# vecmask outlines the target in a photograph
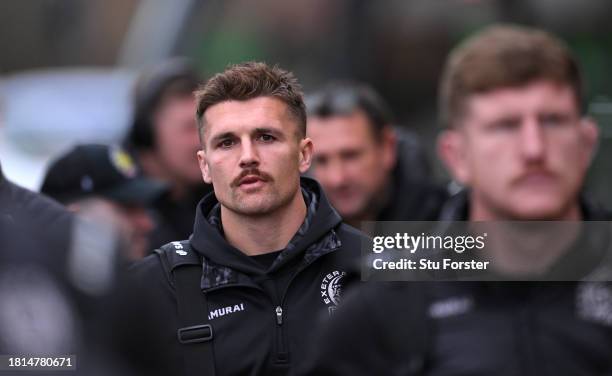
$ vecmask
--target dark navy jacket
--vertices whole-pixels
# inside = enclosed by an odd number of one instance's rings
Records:
[[[461,375],[612,375],[612,284],[608,282],[589,282],[576,278],[576,282],[399,282],[370,284],[348,295],[332,321],[323,325],[317,340],[318,346],[309,366],[299,374],[316,375],[419,375],[438,376]],[[467,198],[464,193],[451,199],[442,212],[445,220],[467,220]],[[585,220],[606,220],[604,212],[585,204],[583,210]],[[563,256],[559,263],[571,266],[576,256],[580,256],[580,244]],[[609,238],[602,249],[610,250]],[[602,263],[593,263],[593,269],[599,268]],[[581,275],[588,279],[589,270]]]
[[[348,278],[344,278],[345,272],[355,267],[360,254],[361,243],[368,240],[364,235],[343,223],[335,210],[328,203],[318,184],[314,180],[302,178],[302,190],[308,206],[308,214],[302,226],[289,244],[268,268],[229,245],[224,238],[218,214],[219,210],[218,202],[213,194],[206,196],[198,205],[193,234],[189,242],[190,248],[197,253],[202,262],[203,270],[200,287],[208,302],[208,318],[214,332],[213,344],[216,375],[260,375],[291,374],[292,370],[303,361],[312,344],[310,340],[320,317],[329,317],[335,310]],[[177,339],[178,320],[176,294],[171,269],[173,255],[163,252],[146,258],[132,269],[130,283],[135,292],[132,307],[126,317],[127,335],[133,341],[130,348],[142,352],[142,361],[150,363],[153,372],[160,374],[180,374],[184,372],[182,346]]]

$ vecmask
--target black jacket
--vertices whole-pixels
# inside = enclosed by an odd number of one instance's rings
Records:
[[[186,239],[192,233],[193,227],[193,220],[197,205],[201,198],[212,191],[211,185],[207,184],[202,184],[201,186],[195,187],[188,192],[185,197],[180,200],[173,199],[170,194],[165,194],[155,202],[152,213],[156,223],[154,230],[149,235],[149,242],[151,249],[158,248],[167,243],[179,239]]]
[[[10,261],[23,262],[35,262],[49,267],[60,276],[66,274],[65,265],[66,255],[70,246],[73,216],[58,203],[46,197],[23,188],[11,182],[4,176],[0,166],[0,224],[9,236],[2,239],[5,245],[0,250],[0,259],[4,262]],[[31,247],[12,247],[7,245],[19,241],[27,240]]]
[[[123,368],[123,354],[115,352],[117,345],[114,338],[110,338],[114,330],[111,314],[115,307],[115,280],[119,262],[117,245],[108,228],[99,226],[87,220],[81,220],[52,199],[19,186],[4,177],[0,167],[0,303],[0,354],[76,354],[78,363],[77,370],[69,373],[75,375],[132,375],[131,371]]]
[[[268,269],[228,244],[223,236],[218,214],[218,202],[213,194],[209,194],[198,205],[193,233],[189,243],[203,261],[203,271],[200,286],[208,301],[208,312],[204,312],[213,328],[213,344],[216,375],[261,375],[290,374],[291,370],[302,362],[311,343],[310,339],[320,316],[329,316],[334,312],[340,297],[340,290],[345,287],[347,281],[342,279],[343,273],[353,267],[359,257],[361,244],[368,239],[356,230],[342,223],[340,217],[327,201],[318,184],[313,180],[302,178],[302,188],[309,210],[303,225],[288,246],[279,255]],[[148,363],[153,372],[160,374],[184,374],[183,349],[177,338],[178,323],[176,294],[171,271],[165,270],[169,264],[163,253],[145,258],[132,269],[130,282],[135,291],[126,321],[126,334],[133,342],[127,347],[140,351],[141,360]],[[151,305],[143,307],[143,302]]]
[[[413,282],[373,283],[348,295],[332,321],[323,326],[317,340],[320,346],[303,375],[441,375],[610,375],[612,371],[612,284],[608,282],[586,282]],[[467,194],[461,194],[451,199],[443,211],[446,220],[467,220]],[[605,219],[599,210],[585,204],[584,212],[586,220]],[[573,256],[569,251],[560,262],[570,263]]]
[[[376,219],[378,221],[432,221],[437,219],[441,208],[448,196],[446,190],[430,183],[429,169],[425,154],[415,138],[409,133],[398,130],[397,162],[392,172],[391,182],[386,193],[388,200],[380,211]]]

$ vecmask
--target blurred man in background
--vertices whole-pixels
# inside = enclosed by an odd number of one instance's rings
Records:
[[[507,283],[502,282],[406,283],[385,289],[366,289],[346,299],[335,326],[324,335],[313,374],[337,375],[381,373],[439,375],[554,375],[609,375],[612,369],[612,294],[609,259],[610,239],[609,225],[603,225],[603,233],[584,225],[559,248],[551,242],[545,244],[523,262],[527,264],[554,249],[546,269],[537,274],[537,280],[563,280],[568,282]],[[582,114],[582,82],[577,63],[563,42],[543,31],[515,26],[493,26],[477,34],[455,49],[448,59],[441,82],[440,111],[447,129],[439,138],[439,152],[454,178],[469,189],[450,199],[442,211],[442,220],[473,221],[580,221],[609,220],[604,211],[589,203],[582,194],[585,176],[594,152],[598,134],[596,125]],[[512,280],[526,280],[522,275],[505,274]],[[351,334],[356,328],[367,328],[367,333]],[[592,247],[589,243],[596,237],[601,240]],[[582,282],[596,276],[600,282]],[[349,346],[360,351],[342,351]],[[527,240],[519,238],[516,243],[520,245]],[[568,237],[566,233],[558,233],[557,237]],[[488,254],[496,262],[496,255]]]
[[[88,226],[54,200],[18,186],[7,179],[0,168],[0,302],[0,350],[2,354],[22,357],[27,355],[64,357],[75,355],[71,362],[79,366],[69,371],[77,375],[105,373],[119,374],[121,367],[116,361],[121,360],[121,354],[115,353],[108,341],[111,326],[109,314],[117,275],[117,243],[107,247],[111,233],[104,232],[104,228]]]
[[[386,103],[373,89],[363,84],[347,82],[332,82],[307,98],[308,124],[308,134],[315,146],[312,174],[322,185],[332,204],[347,222],[359,228],[361,221],[433,220],[437,217],[440,207],[446,196],[442,190],[432,187],[428,182],[430,177],[429,164],[424,152],[415,135],[392,127],[392,115]]]
[[[29,238],[35,240],[37,245],[44,244],[45,251],[24,247],[23,251],[8,247],[0,248],[0,252],[6,261],[13,256],[19,259],[37,260],[42,264],[48,265],[60,275],[65,273],[65,256],[71,247],[71,240],[74,216],[55,201],[21,187],[11,182],[3,174],[0,165],[0,225],[5,229],[11,227],[27,232]],[[10,234],[10,230],[3,233]],[[2,239],[8,243],[9,239]],[[19,244],[13,241],[13,245]]]
[[[187,238],[192,232],[196,205],[203,195],[211,190],[210,186],[203,183],[197,162],[196,153],[199,149],[199,141],[195,119],[195,101],[193,93],[200,81],[199,76],[186,60],[176,59],[162,64],[144,74],[136,84],[134,96],[134,120],[126,138],[128,149],[133,152],[145,176],[158,180],[167,184],[169,188],[169,194],[157,203],[156,209],[159,215],[157,226],[151,237],[152,249],[175,239]]]
[[[45,175],[41,192],[63,203],[72,211],[113,226],[122,234],[127,252],[127,259],[136,260],[145,256],[150,248],[149,235],[155,226],[148,210],[166,193],[166,186],[162,183],[139,176],[137,167],[128,153],[117,146],[112,146],[93,144],[85,144],[76,146],[52,162]]]
[[[84,303],[85,296],[70,281],[70,262],[75,217],[55,201],[14,184],[5,177],[0,167],[0,301],[0,351],[4,354],[58,354],[72,354],[78,352],[81,333],[82,318],[74,306],[75,302]],[[79,309],[86,308],[80,305]]]

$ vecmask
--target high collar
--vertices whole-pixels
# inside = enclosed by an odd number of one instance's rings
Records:
[[[190,240],[192,247],[200,254],[215,264],[223,265],[247,274],[261,274],[265,272],[258,263],[228,243],[224,237],[219,226],[209,219],[211,213],[219,205],[213,191],[201,200],[197,208],[193,234]],[[337,212],[331,207],[319,185],[315,180],[302,177],[301,182],[301,188],[316,197],[317,205],[311,218],[305,216],[305,221],[309,221],[303,234],[298,233],[290,243],[291,247],[285,248],[272,268],[277,269],[304,254],[305,250],[314,242],[340,224],[341,219]],[[305,229],[303,224],[301,229]]]
[[[470,201],[469,194],[469,190],[464,189],[448,199],[442,208],[439,218],[440,221],[469,221],[469,205]],[[584,221],[605,220],[609,220],[610,217],[606,210],[592,201],[585,195],[580,195],[580,203],[581,213]]]
[[[440,212],[439,221],[467,221],[469,217],[469,194],[467,190],[462,190],[449,198],[445,203],[442,208]]]
[[[565,252],[550,266],[544,279],[553,280],[578,280],[584,278],[590,273],[596,270],[602,262],[610,246],[610,240],[609,227],[605,221],[610,220],[610,214],[606,210],[592,202],[584,195],[580,195],[580,204],[583,221],[596,221],[582,228],[577,238],[572,241]],[[439,221],[447,222],[454,221],[469,221],[469,190],[463,190],[453,196],[447,201],[442,209]]]

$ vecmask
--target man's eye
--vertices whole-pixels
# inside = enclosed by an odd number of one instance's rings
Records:
[[[512,119],[503,119],[498,121],[494,122],[490,128],[493,131],[512,131],[518,129],[520,122],[516,120]]]
[[[314,164],[318,165],[319,166],[325,166],[327,163],[328,162],[328,158],[325,156],[315,156],[313,159]]]
[[[228,148],[232,146],[233,146],[234,143],[233,140],[227,139],[222,141],[218,144],[219,147],[224,148]]]
[[[346,150],[340,153],[342,161],[351,161],[359,159],[363,154],[363,151],[359,150]]]
[[[259,136],[259,138],[260,140],[266,142],[270,142],[275,140],[275,137],[271,135],[267,134],[263,134]]]
[[[552,127],[556,127],[565,125],[570,123],[570,117],[559,114],[546,114],[541,116],[540,117],[540,121],[543,126]]]

